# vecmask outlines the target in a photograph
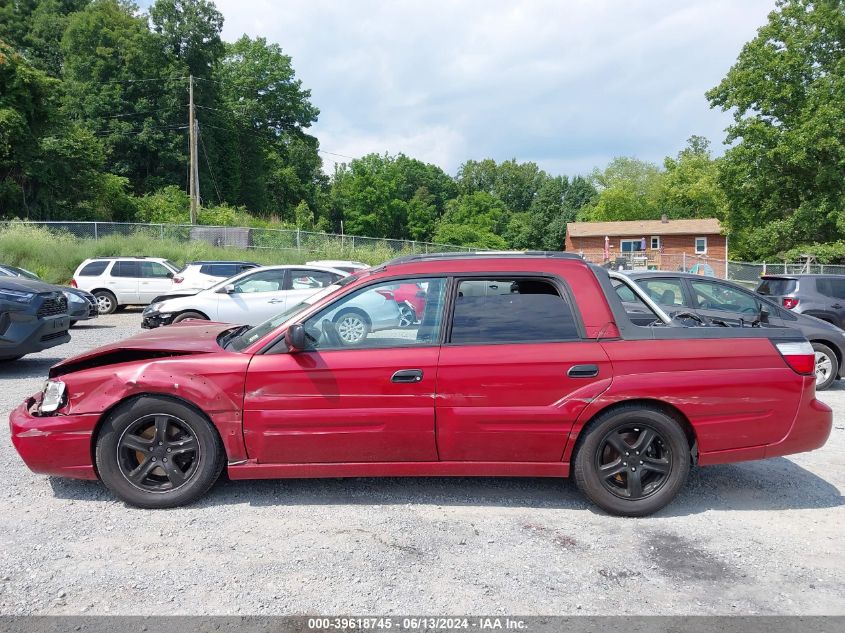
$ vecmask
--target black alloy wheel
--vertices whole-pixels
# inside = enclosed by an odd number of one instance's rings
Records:
[[[581,431],[573,460],[575,480],[579,488],[594,503],[611,514],[623,516],[644,516],[660,510],[674,499],[686,480],[692,460],[690,442],[680,422],[671,412],[648,404],[634,403],[615,407],[598,415]]]
[[[167,414],[151,414],[134,421],[123,433],[118,441],[117,452],[117,461],[121,472],[128,481],[140,489],[149,492],[162,492],[175,489],[183,485],[193,476],[200,459],[200,449],[196,438],[183,420]]]
[[[145,395],[121,404],[104,421],[97,437],[95,452],[95,461],[98,475],[105,485],[117,496],[129,504],[145,508],[166,508],[189,504],[205,494],[218,478],[225,464],[225,451],[216,429],[205,415],[182,401],[164,396]]]

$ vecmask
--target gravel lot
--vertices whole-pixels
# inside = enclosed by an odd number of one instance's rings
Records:
[[[545,479],[375,479],[220,482],[200,504],[184,509],[142,512],[115,501],[99,483],[46,478],[28,471],[12,448],[5,423],[0,434],[0,614],[259,614],[378,613],[615,614],[845,614],[845,502],[845,385],[820,396],[837,411],[832,437],[822,450],[787,458],[695,470],[679,500],[657,515],[646,519],[614,519],[587,505],[571,482]],[[49,366],[64,356],[137,333],[141,316],[137,311],[104,317],[74,329],[71,344],[0,366],[0,415],[4,418],[26,396],[39,389]]]

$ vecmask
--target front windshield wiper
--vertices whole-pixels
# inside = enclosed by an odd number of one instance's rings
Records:
[[[221,348],[226,349],[228,344],[235,338],[252,328],[248,325],[243,325],[233,329],[229,331],[220,339],[219,344]]]

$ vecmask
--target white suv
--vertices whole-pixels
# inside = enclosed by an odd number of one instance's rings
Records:
[[[169,292],[172,285],[172,279],[176,274],[178,267],[167,259],[140,257],[106,257],[87,259],[80,264],[74,274],[71,285],[90,292],[96,297],[99,314],[112,314],[119,306],[130,305],[146,305],[159,295]]]
[[[194,292],[208,288],[223,280],[234,276],[244,271],[259,267],[257,263],[241,261],[195,261],[187,264],[173,277],[170,293]]]

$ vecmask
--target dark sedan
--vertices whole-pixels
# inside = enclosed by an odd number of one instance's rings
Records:
[[[687,312],[707,321],[723,322],[732,326],[752,323],[760,319],[762,310],[766,312],[764,319],[772,326],[790,327],[799,330],[812,343],[816,356],[816,389],[821,390],[829,388],[843,373],[843,359],[845,355],[845,331],[831,324],[814,317],[786,310],[776,303],[736,283],[719,279],[686,273],[655,271],[645,272],[633,272],[628,275],[637,282],[653,300],[670,313]],[[654,321],[651,314],[644,305],[637,303],[633,294],[622,286],[617,289],[632,320],[639,323]]]

